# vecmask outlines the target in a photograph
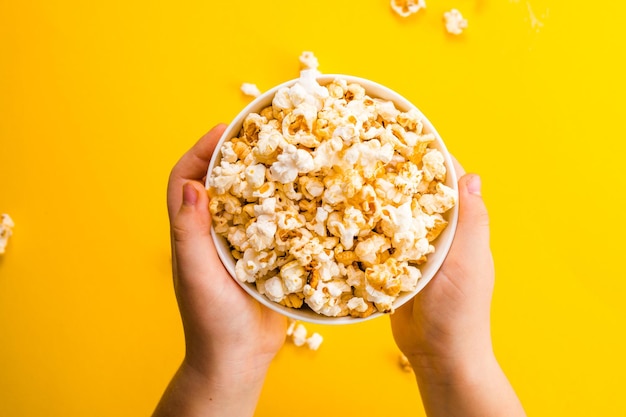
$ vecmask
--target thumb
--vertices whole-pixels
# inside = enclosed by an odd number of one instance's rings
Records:
[[[215,265],[221,265],[216,253],[210,230],[211,224],[211,218],[208,208],[208,196],[203,186],[195,181],[189,181],[182,186],[182,205],[172,221],[172,237],[175,267],[179,280],[188,284],[201,283],[215,271]]]
[[[475,263],[485,257],[485,254],[490,254],[489,245],[489,220],[488,213],[481,194],[481,182],[480,177],[476,174],[464,174],[459,181],[459,217],[455,237],[448,258],[447,263],[457,266]]]
[[[462,176],[459,182],[460,205],[459,220],[459,225],[463,227],[471,227],[479,229],[484,229],[482,233],[486,232],[488,238],[489,219],[486,207],[482,198],[481,187],[482,186],[480,177],[476,174],[469,173]]]

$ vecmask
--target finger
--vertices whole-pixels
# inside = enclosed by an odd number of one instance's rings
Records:
[[[477,174],[464,174],[459,181],[459,217],[454,240],[450,252],[441,268],[447,269],[452,268],[456,270],[470,264],[479,267],[486,265],[477,263],[490,261],[489,238],[489,220],[488,213],[481,194],[481,180]]]
[[[213,128],[199,139],[193,147],[183,155],[173,169],[173,175],[180,178],[188,179],[201,180],[205,175],[215,148],[226,127],[226,124],[219,124]]]
[[[210,233],[211,217],[208,208],[208,197],[202,184],[194,181],[189,181],[182,186],[182,204],[172,223],[172,233],[174,252],[174,260],[177,273],[178,285],[195,288],[208,286],[207,278],[211,276],[211,285],[215,286],[216,280],[228,275],[216,273],[224,269],[219,258]]]
[[[200,138],[196,144],[188,151],[184,154],[171,171],[168,184],[167,195],[168,214],[172,220],[181,204],[181,196],[180,189],[185,182],[191,180],[201,181],[206,174],[212,155],[219,140],[225,129],[225,125],[221,124],[216,126]]]

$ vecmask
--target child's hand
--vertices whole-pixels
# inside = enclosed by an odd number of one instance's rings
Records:
[[[399,347],[411,361],[414,367],[419,367],[423,361],[425,366],[430,367],[432,360],[445,359],[463,360],[469,357],[475,362],[480,356],[491,355],[490,318],[490,307],[494,281],[494,269],[489,243],[489,223],[487,211],[480,194],[480,178],[473,174],[466,175],[462,167],[456,162],[456,170],[459,176],[459,220],[453,244],[442,266],[435,276],[417,296],[391,316],[393,334]]]
[[[525,413],[513,389],[496,360],[492,347],[490,329],[490,309],[494,283],[494,268],[489,242],[489,224],[487,211],[480,193],[480,180],[477,175],[471,174],[466,175],[462,167],[455,162],[456,170],[459,175],[459,220],[453,244],[441,268],[429,283],[417,296],[391,316],[392,331],[397,344],[409,360],[414,370],[426,412],[429,417],[479,416],[484,417],[523,417]]]
[[[185,332],[186,352],[182,366],[170,384],[154,416],[228,415],[233,417],[252,415],[270,362],[284,343],[287,323],[285,318],[256,302],[234,281],[220,261],[210,233],[211,217],[208,209],[209,199],[203,184],[211,157],[224,128],[221,124],[203,136],[180,160],[172,170],[169,180],[167,198],[171,230],[174,286]]]

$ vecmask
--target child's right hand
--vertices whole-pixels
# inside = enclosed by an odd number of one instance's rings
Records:
[[[490,307],[494,281],[494,269],[489,243],[489,223],[488,214],[480,193],[480,178],[474,174],[465,174],[463,168],[456,162],[456,170],[459,176],[459,220],[453,244],[440,270],[419,294],[391,316],[392,329],[397,344],[411,362],[417,373],[422,366],[428,368],[445,364],[432,364],[439,359],[461,361],[470,356],[475,363],[478,357],[491,354],[490,319]]]
[[[459,220],[453,244],[441,268],[424,289],[391,316],[392,330],[396,343],[409,360],[414,370],[426,412],[429,417],[479,416],[523,417],[525,413],[514,391],[493,354],[490,330],[490,309],[494,283],[494,269],[489,240],[489,225],[488,214],[480,192],[480,178],[474,174],[466,174],[460,164],[454,163],[459,177]]]

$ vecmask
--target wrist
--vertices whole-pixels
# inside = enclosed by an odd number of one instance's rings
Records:
[[[423,326],[419,328],[422,332],[414,330],[409,333],[418,336],[405,337],[406,331],[400,333],[401,337],[397,337],[400,341],[399,346],[411,364],[416,376],[420,380],[447,383],[452,380],[460,378],[471,378],[482,369],[490,366],[495,360],[489,326],[467,325],[444,331],[440,330],[441,326],[436,328]]]
[[[244,372],[238,370],[228,371],[226,366],[213,367],[209,370],[200,369],[185,359],[170,383],[152,417],[216,417],[220,416],[243,417],[249,417],[253,415],[262,388],[265,372],[254,371]]]
[[[415,354],[407,357],[414,371],[418,384],[453,385],[461,385],[472,384],[480,379],[499,366],[491,348],[479,351],[469,350],[465,352],[440,354],[425,353]]]
[[[243,385],[248,386],[262,386],[271,362],[254,357],[236,356],[233,358],[222,355],[220,356],[200,356],[187,354],[184,359],[180,369],[198,379],[203,379],[205,383],[212,384],[239,386]]]

